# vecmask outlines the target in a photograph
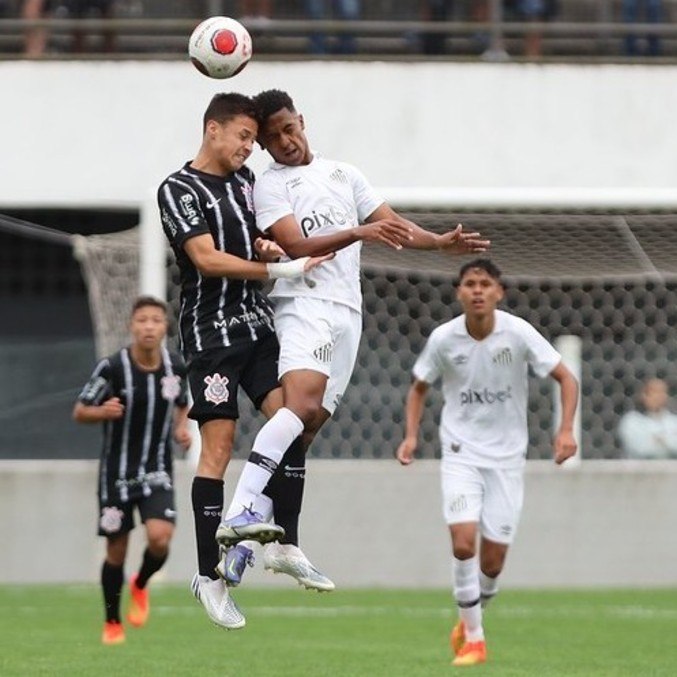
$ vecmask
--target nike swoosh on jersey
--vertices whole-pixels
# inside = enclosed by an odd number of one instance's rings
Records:
[[[217,206],[220,202],[222,198],[219,198],[214,201],[208,202],[206,203],[206,207],[209,209],[211,209]]]

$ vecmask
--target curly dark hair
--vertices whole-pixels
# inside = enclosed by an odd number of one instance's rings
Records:
[[[296,111],[293,100],[287,92],[276,89],[269,89],[261,92],[252,98],[257,112],[257,120],[260,126],[264,125],[270,116],[285,108],[294,114]]]

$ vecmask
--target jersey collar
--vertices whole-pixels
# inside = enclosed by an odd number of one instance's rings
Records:
[[[279,170],[288,169],[293,167],[280,163],[274,161],[269,165],[270,169]],[[318,152],[311,148],[312,159],[309,165],[301,165],[307,167],[312,166],[316,159],[324,157]]]

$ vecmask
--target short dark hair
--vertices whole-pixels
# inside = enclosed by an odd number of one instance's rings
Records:
[[[168,306],[164,301],[156,297],[149,295],[142,295],[137,297],[132,306],[131,317],[135,314],[137,310],[147,307],[156,307],[161,309],[166,315],[168,312]]]
[[[222,124],[239,115],[244,115],[256,120],[257,118],[257,110],[252,99],[250,97],[237,93],[217,93],[211,100],[203,116],[203,132],[206,130],[207,124],[211,119]]]
[[[500,269],[488,258],[477,258],[463,265],[459,272],[456,284],[459,285],[464,277],[470,270],[479,268],[487,273],[491,277],[502,284],[501,276],[502,274]]]
[[[287,92],[277,89],[269,89],[261,92],[253,98],[257,113],[257,120],[260,126],[266,123],[269,117],[281,110],[285,108],[294,113],[296,112],[295,106],[293,100]]]

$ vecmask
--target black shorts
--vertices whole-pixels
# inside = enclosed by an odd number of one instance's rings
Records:
[[[275,335],[271,334],[260,342],[202,352],[191,359],[188,365],[188,376],[193,402],[189,417],[201,423],[215,419],[227,419],[234,420],[239,417],[237,397],[240,385],[255,407],[259,409],[267,394],[279,386],[278,374],[279,345]]]
[[[174,496],[174,490],[161,487],[152,488],[151,495],[131,499],[123,502],[115,498],[103,502],[99,498],[99,511],[98,532],[99,536],[114,537],[128,533],[135,527],[134,508],[138,508],[142,524],[149,519],[159,519],[176,524],[176,514]]]

